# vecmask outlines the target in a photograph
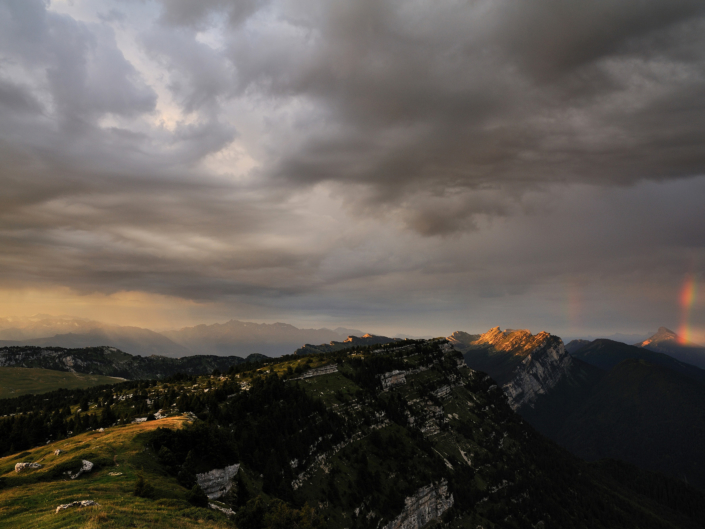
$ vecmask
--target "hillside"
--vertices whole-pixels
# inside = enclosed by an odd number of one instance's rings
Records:
[[[201,355],[178,358],[169,358],[157,356],[144,357],[131,355],[112,347],[98,347],[75,349],[68,349],[56,347],[48,347],[44,348],[24,346],[25,347],[0,347],[0,367],[30,367],[61,371],[100,375],[130,379],[150,379],[161,378],[179,373],[188,374],[203,374],[210,373],[215,369],[226,372],[231,366],[264,358],[262,355],[252,355],[246,358]]]
[[[448,527],[696,528],[705,523],[705,495],[679,482],[617,463],[586,464],[539,436],[514,413],[492,379],[463,365],[461,355],[442,341],[419,341],[376,353],[372,347],[358,347],[329,354],[267,360],[264,364],[235,366],[222,377],[181,377],[158,382],[129,382],[108,387],[57,393],[39,415],[24,410],[36,409],[36,397],[0,401],[0,411],[14,407],[20,414],[0,420],[0,444],[10,443],[9,430],[31,434],[42,421],[52,427],[43,432],[34,432],[37,448],[14,445],[23,453],[0,458],[0,515],[6,528],[98,525],[110,527],[150,527],[235,526],[241,529],[292,527],[368,527],[417,529],[441,519]],[[62,472],[73,471],[90,460],[93,469],[69,481]],[[93,500],[98,506],[72,507],[56,512],[57,506],[81,500]],[[130,425],[131,420],[151,411],[164,418]],[[38,463],[42,467],[14,472],[16,463]],[[71,436],[67,427],[74,431],[103,427],[107,429]],[[196,485],[212,496],[205,498]],[[221,511],[233,512],[229,519]]]
[[[74,389],[116,383],[124,379],[103,376],[64,372],[46,369],[9,367],[0,367],[0,399],[9,398],[27,394],[41,394],[61,388]]]
[[[705,454],[702,449],[705,438],[705,385],[663,367],[650,364],[643,360],[626,360],[610,371],[597,386],[588,399],[565,422],[556,439],[574,453],[589,460],[609,457],[631,462],[647,468],[676,476],[705,489]]]
[[[605,339],[599,339],[588,343],[571,353],[573,357],[604,370],[608,371],[625,360],[630,359],[646,361],[650,364],[664,367],[705,384],[705,370],[696,367],[677,360],[669,355],[652,351],[643,347],[631,346],[623,343]]]
[[[564,345],[567,352],[573,356],[575,352],[586,346],[592,342],[591,340],[583,339],[575,339]]]
[[[664,327],[660,327],[657,333],[643,341],[634,345],[638,347],[644,348],[654,352],[666,354],[680,361],[700,368],[705,370],[705,347],[692,343],[686,343],[674,332]]]
[[[152,455],[144,453],[144,438],[157,428],[179,429],[189,422],[184,416],[177,416],[158,421],[108,428],[104,432],[92,431],[27,451],[21,454],[0,459],[0,517],[4,528],[79,527],[132,527],[223,528],[228,526],[226,516],[216,512],[195,507],[187,501],[188,491],[179,486],[174,487],[174,480],[157,473]],[[135,484],[143,468],[159,500],[136,497],[133,494]],[[93,463],[91,471],[74,480],[68,479],[64,473],[68,471],[74,472],[82,467],[84,460]],[[70,507],[57,512],[57,507],[81,500],[92,500],[99,505],[86,507]],[[15,473],[15,465],[19,462],[37,462],[42,468]]]

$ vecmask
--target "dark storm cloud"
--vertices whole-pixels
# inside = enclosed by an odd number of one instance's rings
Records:
[[[109,2],[76,6],[32,0],[0,0],[0,285],[63,285],[80,292],[138,290],[201,300],[248,299],[290,308],[300,299],[307,306],[340,311],[345,302],[382,311],[398,300],[425,307],[449,301],[453,308],[474,294],[485,300],[528,296],[531,290],[571,274],[586,284],[598,277],[610,285],[643,268],[648,281],[674,285],[682,271],[685,253],[702,252],[703,212],[691,201],[701,191],[705,160],[705,3],[684,1],[509,2],[499,1],[413,3],[405,2],[294,0]]]
[[[255,90],[282,99],[300,97],[311,100],[323,116],[290,152],[286,152],[270,169],[280,180],[310,184],[327,180],[367,186],[373,197],[388,202],[418,189],[441,190],[457,187],[472,189],[488,185],[502,188],[568,181],[625,184],[648,178],[665,178],[701,174],[705,168],[702,148],[703,99],[704,5],[700,2],[596,2],[573,4],[554,2],[435,3],[430,5],[368,2],[342,3],[295,2],[287,20],[295,29],[275,39],[235,34],[227,50],[237,70],[240,91]],[[466,226],[449,221],[444,223],[450,231]],[[688,49],[688,53],[671,53],[678,48]]]
[[[163,4],[162,21],[168,25],[200,28],[208,25],[209,17],[220,11],[227,13],[228,21],[233,27],[242,23],[259,9],[268,3],[266,0],[202,0],[198,2],[187,0],[165,0]]]

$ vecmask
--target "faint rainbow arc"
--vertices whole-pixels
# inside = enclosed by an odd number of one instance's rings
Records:
[[[690,342],[692,338],[691,334],[690,319],[691,310],[695,302],[697,294],[697,286],[695,278],[693,274],[688,274],[684,281],[680,296],[680,302],[682,313],[681,323],[678,334],[680,343],[685,344]]]

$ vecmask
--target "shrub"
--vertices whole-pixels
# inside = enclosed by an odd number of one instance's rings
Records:
[[[188,494],[187,498],[190,503],[195,506],[200,507],[208,507],[208,497],[199,485],[194,485]]]
[[[134,490],[134,495],[138,497],[149,498],[154,498],[155,492],[154,488],[151,484],[147,483],[145,479],[142,471],[138,472],[138,478]]]

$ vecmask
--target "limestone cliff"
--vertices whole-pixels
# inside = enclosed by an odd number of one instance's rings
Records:
[[[515,376],[513,380],[502,387],[508,397],[510,405],[515,410],[525,405],[533,406],[538,396],[547,392],[557,385],[560,380],[568,374],[572,364],[572,359],[565,349],[561,339],[543,332],[536,336],[545,335],[544,340],[537,345],[526,356],[519,367],[515,371]]]
[[[449,339],[457,349],[459,344],[466,353],[465,357],[469,367],[488,372],[502,387],[512,408],[516,410],[526,405],[532,407],[539,395],[548,393],[570,371],[573,361],[566,351],[561,339],[546,332],[533,335],[527,330],[508,330],[502,331],[499,327],[495,327],[471,341],[467,339],[473,336],[458,332],[453,334]]]
[[[542,346],[551,335],[544,331],[532,336],[529,330],[511,330],[501,331],[500,327],[496,327],[483,334],[470,345],[489,345],[493,346],[495,350],[500,351],[509,352],[515,355],[525,356]]]
[[[421,488],[413,495],[405,499],[405,506],[401,514],[396,518],[383,527],[383,529],[420,529],[430,522],[441,517],[443,513],[452,507],[454,503],[453,495],[448,493],[447,481],[444,479],[439,483],[434,483]]]
[[[218,499],[227,493],[232,487],[232,478],[236,476],[240,467],[239,463],[220,469],[216,469],[200,474],[196,474],[196,479],[198,484],[210,500]]]

